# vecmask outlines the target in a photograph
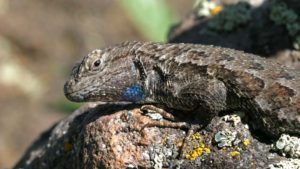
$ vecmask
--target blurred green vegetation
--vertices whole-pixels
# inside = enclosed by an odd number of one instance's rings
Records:
[[[81,103],[77,103],[69,101],[65,99],[64,100],[60,100],[56,102],[49,105],[50,108],[56,110],[57,112],[61,112],[69,114],[76,110],[77,109],[83,104]]]
[[[155,41],[166,41],[168,32],[172,24],[174,24],[175,20],[175,16],[171,9],[166,2],[167,1],[161,0],[121,0],[117,2],[119,2],[125,11],[129,16],[133,23],[137,28],[147,39]]]

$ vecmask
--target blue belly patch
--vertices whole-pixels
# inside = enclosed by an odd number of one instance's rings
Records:
[[[135,85],[131,86],[125,89],[122,96],[124,101],[137,102],[144,100],[145,95],[143,89],[140,85]]]

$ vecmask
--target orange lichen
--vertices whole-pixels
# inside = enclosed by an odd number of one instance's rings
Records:
[[[223,8],[223,7],[219,5],[217,6],[212,9],[211,10],[210,12],[212,16],[214,16],[221,12]]]

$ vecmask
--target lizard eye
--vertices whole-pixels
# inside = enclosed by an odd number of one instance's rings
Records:
[[[93,63],[93,65],[95,68],[99,67],[99,66],[101,62],[99,59],[97,60]]]

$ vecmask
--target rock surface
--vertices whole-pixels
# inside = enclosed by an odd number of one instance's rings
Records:
[[[283,160],[287,160],[271,150],[271,144],[258,134],[252,134],[243,120],[247,120],[246,116],[240,113],[219,117],[215,117],[209,125],[187,138],[185,142],[185,146],[182,148],[187,132],[181,129],[151,127],[146,125],[154,120],[148,116],[143,114],[140,110],[140,105],[118,105],[110,104],[106,105],[93,103],[89,103],[76,111],[71,115],[55,125],[41,136],[29,149],[21,160],[15,167],[17,169],[35,169],[42,168],[47,169],[64,168],[68,169],[83,168],[173,168],[179,167],[182,168],[265,168],[272,164],[278,163]],[[181,155],[184,159],[179,159]]]

